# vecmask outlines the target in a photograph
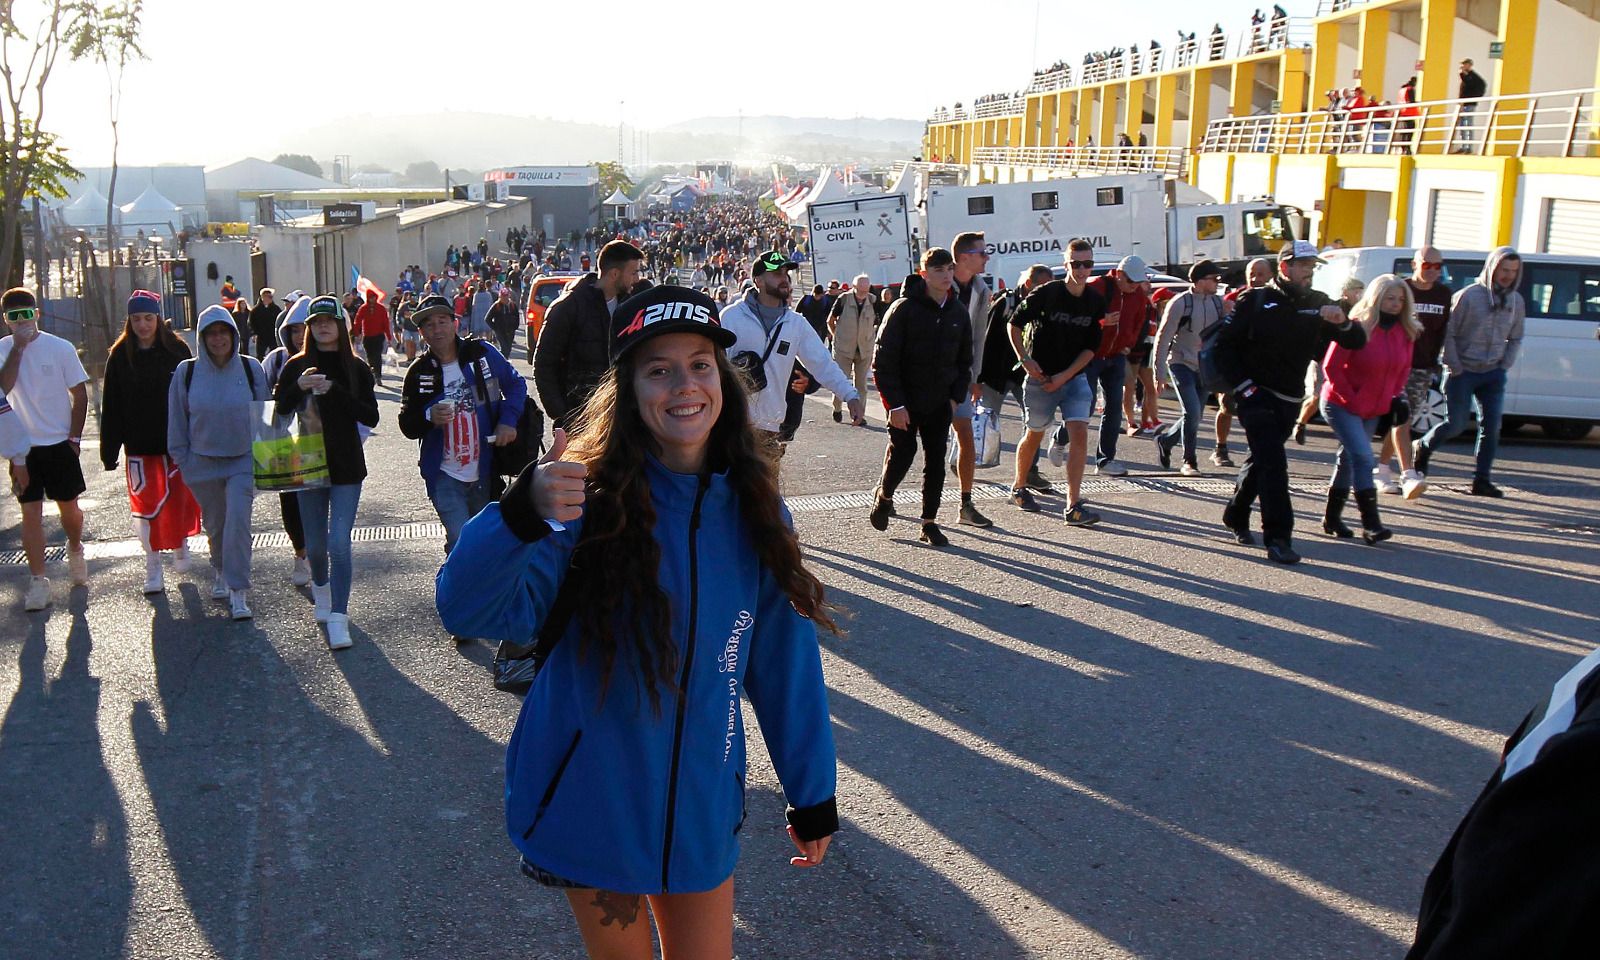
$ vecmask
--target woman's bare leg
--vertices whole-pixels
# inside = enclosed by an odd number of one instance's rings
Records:
[[[652,960],[653,955],[649,913],[644,895],[622,894],[593,889],[568,889],[567,896],[586,947],[590,960]]]
[[[731,960],[733,929],[733,880],[732,876],[712,891],[692,894],[669,894],[648,897],[662,944],[662,960]]]

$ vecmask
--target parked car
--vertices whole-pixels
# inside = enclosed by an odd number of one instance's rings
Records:
[[[1508,379],[1502,428],[1510,432],[1527,423],[1537,423],[1549,438],[1574,441],[1587,436],[1600,417],[1600,258],[1550,254],[1524,254],[1520,290],[1526,305],[1526,320],[1520,353]],[[1321,254],[1328,263],[1317,266],[1312,285],[1333,298],[1350,275],[1367,282],[1385,273],[1409,276],[1415,247],[1367,247],[1332,250]],[[1443,282],[1454,292],[1472,283],[1480,274],[1489,251],[1444,250]],[[1426,430],[1445,416],[1445,400],[1436,383],[1426,407],[1414,412],[1413,429]]]
[[[547,309],[561,294],[565,286],[580,275],[575,273],[564,273],[537,277],[529,294],[526,307],[526,320],[529,345],[536,344],[539,332]]]

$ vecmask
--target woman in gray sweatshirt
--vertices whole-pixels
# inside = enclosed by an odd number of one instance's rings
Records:
[[[252,617],[245,595],[250,586],[251,520],[254,485],[251,449],[257,402],[270,399],[272,389],[260,363],[252,357],[239,355],[239,333],[230,313],[216,304],[203,310],[198,321],[199,356],[182,362],[172,375],[168,408],[168,447],[200,505],[215,576],[211,597],[230,600],[230,614],[236,621]]]

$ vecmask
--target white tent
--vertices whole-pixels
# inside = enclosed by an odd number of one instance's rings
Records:
[[[852,195],[832,168],[824,168],[810,191],[800,197],[780,205],[782,212],[793,223],[803,223],[806,219],[808,206],[816,204],[850,199]]]
[[[635,216],[635,203],[626,196],[618,187],[612,195],[604,200],[603,204],[608,215],[620,219]]]
[[[894,182],[885,192],[890,195],[903,194],[910,198],[919,197],[920,169],[914,164],[908,163],[903,166]]]
[[[138,222],[149,222],[164,223],[179,213],[181,208],[164,196],[152,185],[135,199],[121,207],[124,219],[131,223]]]
[[[104,228],[107,211],[107,199],[91,185],[88,190],[61,210],[63,219],[70,227],[91,227],[97,225]],[[121,222],[122,216],[120,208],[113,208],[113,222]]]

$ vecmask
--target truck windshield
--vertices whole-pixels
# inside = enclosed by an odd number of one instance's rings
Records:
[[[1245,210],[1243,234],[1245,255],[1250,257],[1275,255],[1280,247],[1291,237],[1287,221],[1280,209]]]

